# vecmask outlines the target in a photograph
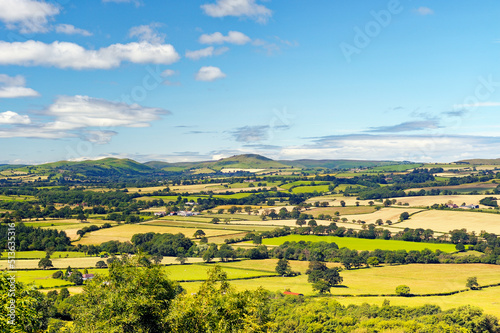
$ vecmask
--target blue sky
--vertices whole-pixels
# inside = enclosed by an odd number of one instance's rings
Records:
[[[40,163],[61,160],[78,160],[110,156],[131,158],[143,162],[151,160],[176,161],[210,160],[242,153],[257,153],[276,159],[370,159],[450,162],[467,158],[497,158],[500,144],[500,2],[491,0],[473,4],[463,1],[405,1],[205,0],[201,1],[95,0],[82,1],[0,0],[0,163]]]

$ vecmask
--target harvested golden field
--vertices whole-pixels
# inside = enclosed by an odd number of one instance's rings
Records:
[[[384,222],[390,219],[393,223],[398,221],[400,216],[403,212],[407,212],[410,214],[412,214],[420,211],[420,209],[410,208],[396,208],[388,207],[386,208],[382,208],[378,211],[372,213],[366,214],[362,214],[342,215],[341,218],[344,217],[348,219],[348,221],[356,220],[356,221],[360,220],[364,221],[369,224],[371,223],[375,223],[378,219],[382,219]]]
[[[477,191],[484,190],[491,190],[497,187],[499,185],[497,184],[488,182],[484,182],[482,183],[474,183],[457,185],[447,186],[440,186],[421,188],[415,188],[406,190],[407,192],[410,191],[418,191],[422,189],[429,191],[433,189],[447,190],[458,191],[460,192],[477,190]]]
[[[440,195],[438,196],[417,196],[413,197],[393,198],[398,201],[396,202],[407,203],[411,206],[416,207],[424,207],[431,206],[434,204],[445,204],[449,203],[456,204],[459,206],[464,203],[468,205],[471,204],[478,205],[480,200],[486,197],[492,195]],[[487,208],[487,206],[480,206],[483,208]]]
[[[96,262],[102,260],[106,260],[99,257],[86,257],[84,258],[51,258],[51,260],[55,269],[65,269],[69,266],[76,268],[91,268],[95,267]],[[39,269],[38,265],[39,259],[28,259],[26,260],[16,260],[16,269]],[[0,260],[0,269],[7,269],[7,260]]]
[[[500,214],[481,213],[477,212],[459,211],[449,211],[432,210],[421,212],[410,217],[410,219],[396,225],[400,227],[431,229],[436,231],[445,232],[455,229],[467,229],[467,231],[475,231],[477,235],[483,230],[500,235]]]
[[[174,234],[181,233],[188,237],[192,237],[194,233],[197,229],[193,228],[193,229],[186,228],[159,226],[153,226],[142,224],[128,224],[110,228],[98,230],[90,233],[85,234],[81,240],[74,243],[75,245],[80,244],[85,245],[96,244],[100,244],[108,241],[115,240],[123,242],[130,241],[134,234],[151,232],[158,233],[169,233]],[[241,231],[209,229],[204,229],[205,234],[209,237],[239,233]]]
[[[375,212],[375,206],[348,206],[346,207],[329,207],[313,208],[305,213],[311,214],[315,217],[321,214],[329,215],[334,216],[335,212],[339,212],[341,216],[345,215],[360,214],[366,214]]]

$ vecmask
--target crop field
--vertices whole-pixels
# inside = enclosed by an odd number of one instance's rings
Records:
[[[388,208],[383,208],[379,210],[372,213],[366,214],[361,214],[343,215],[342,217],[346,217],[349,221],[356,220],[356,221],[360,220],[364,221],[369,224],[374,223],[379,219],[381,219],[385,222],[387,220],[391,220],[393,223],[398,221],[400,216],[402,212],[408,212],[409,214],[413,214],[422,210],[418,209],[410,208],[396,208],[386,207]]]
[[[169,195],[171,196],[144,196],[136,198],[134,200],[139,201],[143,201],[150,202],[148,201],[158,200],[162,199],[165,202],[173,202],[177,201],[178,196],[174,195]],[[206,198],[209,196],[180,196],[184,199],[185,197],[189,201],[195,201],[195,202],[200,198]]]
[[[455,245],[451,244],[426,243],[414,242],[409,242],[396,240],[368,239],[345,237],[328,236],[306,235],[289,235],[281,237],[264,239],[261,241],[265,245],[280,245],[288,241],[291,242],[307,241],[316,242],[335,242],[340,248],[345,247],[358,250],[359,251],[372,251],[376,249],[387,250],[422,250],[427,248],[433,251],[438,249],[444,252],[455,252]]]
[[[50,257],[54,268],[60,269],[64,269],[70,266],[74,268],[91,268],[95,267],[97,262],[101,260],[106,260],[99,257],[94,257],[86,256],[88,257],[72,258],[64,258]],[[39,259],[28,259],[24,260],[16,260],[16,269],[39,269],[38,265]],[[3,269],[7,268],[7,261],[3,259],[0,263],[0,269]],[[80,252],[82,256],[84,253]]]
[[[292,193],[312,193],[316,191],[317,192],[327,192],[329,189],[329,185],[315,185],[313,186],[302,186],[296,187],[292,189]]]
[[[368,206],[370,201],[374,201],[372,200],[358,200],[354,197],[343,197],[342,194],[335,194],[333,195],[329,195],[323,196],[313,197],[305,201],[308,203],[313,203],[317,201],[324,202],[329,202],[330,207],[331,206],[335,206],[339,207],[341,206],[340,201],[344,201],[346,204],[346,206],[355,206],[357,201],[361,207],[362,206],[364,205]],[[381,205],[383,205],[380,203],[375,203]]]
[[[500,299],[500,287],[493,287],[480,290],[472,290],[448,296],[413,297],[334,297],[338,302],[344,305],[354,304],[359,305],[366,303],[381,306],[384,301],[388,300],[392,306],[422,306],[428,304],[432,304],[441,307],[441,309],[446,310],[468,305],[481,308],[486,313],[491,315],[498,316],[500,312],[500,302],[497,301]]]
[[[351,189],[357,189],[364,188],[367,186],[360,185],[342,184],[338,184],[340,185],[336,186],[334,190],[337,192],[341,191],[345,191],[345,190],[350,188]]]
[[[429,211],[423,211],[410,217],[410,219],[400,223],[396,226],[404,228],[406,227],[416,229],[416,228],[431,229],[433,230],[447,233],[451,230],[464,228],[468,231],[475,231],[477,235],[483,230],[491,233],[500,234],[500,214],[483,213],[463,211],[451,211],[431,210]]]
[[[213,196],[213,197],[227,199],[239,199],[248,197],[254,194],[255,193],[244,192],[243,193],[225,194],[218,194]]]
[[[205,280],[207,277],[207,270],[212,268],[213,264],[195,264],[191,265],[176,265],[166,266],[163,268],[167,273],[168,277],[173,280],[179,281],[188,280]],[[278,275],[273,271],[254,269],[235,268],[231,267],[231,263],[223,263],[221,265],[227,274],[228,279],[237,279],[273,275]]]
[[[288,183],[281,186],[281,188],[288,190],[289,189],[292,187],[308,186],[321,185],[328,185],[332,183],[325,181],[296,181],[294,182]]]
[[[439,195],[437,196],[419,196],[398,198],[394,198],[397,202],[406,203],[413,207],[424,207],[431,206],[434,204],[445,204],[449,203],[456,204],[460,206],[464,203],[468,205],[473,204],[478,205],[480,200],[486,197],[492,195]],[[485,205],[480,207],[486,207]]]
[[[246,231],[269,231],[274,229],[276,227],[261,225],[242,225],[235,222],[230,222],[229,224],[221,223],[218,224],[204,223],[188,222],[174,221],[160,221],[154,221],[141,223],[144,225],[157,226],[162,226],[193,229],[197,230],[200,229],[204,230],[207,229],[225,230]]]
[[[320,214],[330,215],[333,216],[337,212],[341,215],[363,214],[372,213],[376,211],[375,207],[371,206],[348,206],[344,207],[328,207],[314,208],[306,213],[311,214],[316,217]]]
[[[28,259],[40,259],[46,256],[46,251],[16,251],[15,260]],[[63,251],[54,251],[50,258],[81,258],[86,256],[83,252]],[[5,253],[0,259],[1,260],[7,259]]]
[[[169,233],[173,234],[182,233],[188,237],[192,237],[196,229],[191,230],[184,228],[161,226],[155,226],[140,224],[129,224],[118,226],[113,228],[101,229],[84,235],[81,240],[74,243],[75,245],[80,244],[85,245],[96,244],[100,244],[108,241],[115,240],[123,242],[130,241],[134,234],[151,232],[158,233]],[[205,232],[207,237],[239,233],[239,231],[228,230],[206,229]]]
[[[485,183],[474,183],[457,185],[449,186],[440,186],[421,188],[410,189],[406,191],[418,191],[422,189],[429,191],[433,189],[448,190],[460,192],[466,192],[477,191],[479,192],[488,190],[492,190],[498,186],[498,184],[487,182],[483,182]]]

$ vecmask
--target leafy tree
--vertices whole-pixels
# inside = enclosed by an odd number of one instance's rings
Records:
[[[106,263],[102,260],[99,260],[101,261],[96,262],[96,268],[106,268],[108,267]]]
[[[477,280],[477,277],[469,277],[468,279],[467,277],[466,287],[472,290],[476,290],[479,289],[479,284]]]
[[[82,285],[83,283],[83,274],[79,271],[75,269],[71,274],[68,280],[76,285]]]
[[[63,272],[59,270],[52,274],[52,278],[55,279],[59,279],[63,278]]]
[[[397,286],[395,291],[397,295],[402,296],[409,296],[410,294],[410,288],[408,286],[404,285],[401,285]]]
[[[153,261],[155,265],[156,265],[160,264],[163,259],[163,255],[160,254],[160,253],[156,253],[152,255],[151,258]]]
[[[287,259],[279,259],[275,269],[278,274],[282,276],[290,276],[292,273],[292,271],[289,263]]]
[[[74,327],[75,333],[88,332],[165,332],[169,331],[167,318],[172,302],[176,295],[176,284],[168,279],[165,273],[159,266],[139,267],[136,259],[124,258],[113,262],[110,267],[108,276],[97,276],[85,286],[82,294],[76,296],[79,301],[75,303],[74,320]]]
[[[211,221],[211,223],[216,224],[218,224],[220,221],[220,219],[216,217],[214,217]]]
[[[340,203],[342,207],[345,207],[346,205],[345,201],[341,200]]]
[[[297,224],[300,228],[301,227],[306,224],[306,221],[303,219],[297,219],[296,222],[296,226]]]
[[[202,257],[205,262],[211,262],[212,259],[217,255],[218,249],[216,244],[213,243],[209,245],[209,246],[204,252]]]
[[[369,257],[367,260],[367,265],[371,266],[375,266],[374,267],[379,265],[379,263],[380,263],[378,258],[376,257]]]
[[[49,315],[48,310],[48,306],[43,295],[34,289],[16,281],[8,272],[0,272],[0,306],[2,313],[0,317],[0,332],[27,333],[35,333],[42,332],[47,328]]]
[[[308,282],[313,283],[313,288],[321,293],[330,292],[330,288],[338,284],[342,283],[343,279],[339,273],[341,269],[337,267],[332,268],[328,268],[324,263],[317,261],[311,261],[309,264],[309,268],[305,273],[309,275],[308,278]]]
[[[400,219],[399,217],[400,221],[408,220],[407,219],[409,218],[409,214],[408,212],[404,212],[400,214]]]
[[[269,332],[271,327],[269,296],[267,292],[263,290],[237,292],[229,285],[226,274],[218,265],[208,272],[208,278],[202,285],[196,294],[192,295],[183,294],[174,300],[168,319],[172,332],[198,333],[213,332],[223,333],[242,332]]]
[[[204,231],[202,230],[198,230],[194,233],[193,237],[197,238],[197,239],[201,238],[206,235]]]
[[[53,267],[52,261],[48,258],[44,257],[46,258],[42,258],[38,263],[38,267],[44,269],[44,270],[48,268]]]

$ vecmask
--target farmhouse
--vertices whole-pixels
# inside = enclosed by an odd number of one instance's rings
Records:
[[[83,274],[82,277],[83,281],[90,280],[94,278],[94,274]]]
[[[155,216],[161,217],[166,216],[166,212],[155,212],[154,215]]]
[[[472,205],[463,205],[458,208],[465,209],[475,209],[479,208],[479,205],[475,205],[471,204]]]

